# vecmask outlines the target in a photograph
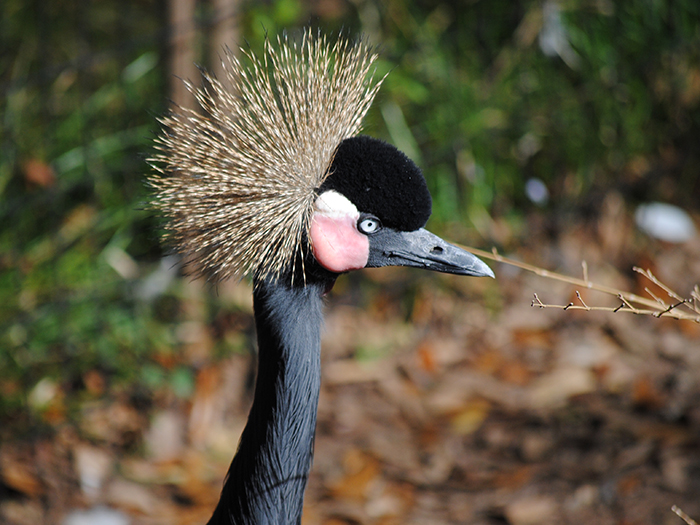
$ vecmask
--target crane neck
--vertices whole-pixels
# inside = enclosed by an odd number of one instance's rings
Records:
[[[320,387],[320,331],[322,323],[322,295],[333,285],[327,278],[295,286],[284,280],[255,282],[254,309],[258,341],[258,370],[254,398],[249,417],[222,491],[221,499],[208,525],[235,524],[283,524],[300,523],[303,504],[303,496],[311,465]]]

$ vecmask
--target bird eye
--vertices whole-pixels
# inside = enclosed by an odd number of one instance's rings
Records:
[[[379,220],[375,217],[371,216],[365,216],[360,218],[357,226],[359,231],[365,234],[370,234],[375,232],[381,228],[381,224]]]

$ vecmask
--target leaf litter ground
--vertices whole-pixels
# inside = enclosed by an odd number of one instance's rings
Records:
[[[305,501],[304,524],[545,524],[550,523],[649,524],[682,523],[670,510],[676,504],[692,517],[700,513],[700,324],[632,315],[530,308],[533,292],[553,303],[566,304],[575,296],[575,288],[496,264],[497,281],[430,275],[403,269],[387,269],[342,277],[328,301],[323,347],[323,376],[314,464]],[[253,330],[248,286],[230,283],[218,291],[240,304],[238,312],[202,322],[199,285],[193,284],[182,308],[190,318],[180,326],[183,351],[197,371],[193,395],[184,400],[168,393],[138,404],[133,393],[107,390],[101,399],[85,402],[74,424],[58,416],[49,435],[26,438],[5,428],[0,449],[0,515],[6,524],[60,523],[77,510],[112,508],[131,525],[206,523],[250,408],[254,372],[254,357],[243,352],[216,361],[214,349],[223,343],[250,348]],[[677,290],[691,289],[700,274],[700,240],[680,246],[636,244],[608,249],[599,232],[570,228],[551,246],[542,241],[514,252],[521,259],[574,276],[585,258],[591,279],[642,294],[644,285],[628,267],[645,266]],[[100,375],[85,380],[100,386]],[[599,300],[585,295],[587,304]]]

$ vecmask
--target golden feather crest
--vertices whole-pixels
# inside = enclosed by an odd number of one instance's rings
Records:
[[[377,56],[365,42],[340,37],[332,44],[322,35],[306,29],[299,43],[279,36],[276,45],[267,38],[261,58],[242,49],[243,61],[227,50],[222,60],[225,73],[225,84],[203,72],[204,88],[186,85],[198,102],[201,110],[181,109],[160,120],[163,128],[156,142],[157,152],[150,161],[155,169],[148,181],[153,190],[153,206],[165,217],[166,241],[182,256],[188,271],[216,280],[254,274],[260,278],[275,277],[290,269],[309,247],[302,242],[309,227],[317,189],[327,176],[334,152],[341,141],[358,133],[363,119],[383,80],[375,78],[372,66]]]

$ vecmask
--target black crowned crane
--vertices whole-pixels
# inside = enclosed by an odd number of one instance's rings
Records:
[[[300,524],[304,492],[311,465],[321,376],[320,351],[323,298],[340,274],[355,269],[388,266],[408,266],[461,275],[494,276],[490,269],[475,257],[423,229],[431,212],[431,198],[420,169],[395,147],[370,137],[357,135],[363,118],[381,83],[371,73],[376,54],[363,42],[351,42],[341,37],[332,45],[321,35],[306,30],[298,43],[286,37],[267,42],[261,59],[244,50],[244,62],[229,53],[224,56],[225,84],[204,73],[204,88],[189,87],[201,106],[201,112],[183,109],[164,118],[154,160],[155,172],[150,178],[156,209],[165,217],[166,237],[193,274],[217,280],[248,275],[253,279],[254,311],[258,342],[258,370],[253,404],[210,524]]]

